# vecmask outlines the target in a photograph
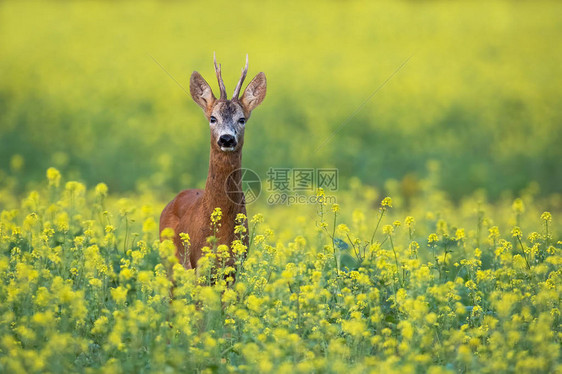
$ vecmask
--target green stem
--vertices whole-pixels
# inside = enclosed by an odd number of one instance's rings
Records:
[[[246,256],[249,254],[251,246],[252,246],[256,233],[256,230],[258,223],[254,223],[248,246],[247,250],[246,251]]]
[[[371,238],[370,243],[371,244],[373,244],[374,238],[376,233],[378,229],[385,212],[385,210],[383,209],[381,209],[381,213],[379,217],[379,219],[376,226]]]
[[[128,236],[129,226],[128,217],[129,216],[125,215],[126,225],[125,239],[124,240],[123,253],[126,253],[126,249],[128,240]]]
[[[392,236],[389,233],[388,237],[390,241],[392,250],[393,251],[396,265],[396,275],[402,287],[404,286],[402,280],[400,279],[399,266],[396,252],[395,248],[393,244]]]
[[[331,235],[332,242],[332,246],[334,253],[334,258],[336,266],[337,271],[339,274],[340,268],[340,264],[338,260],[340,256],[340,252],[338,247],[338,252],[336,256],[335,236],[335,234],[337,218],[337,212],[334,212],[334,218],[332,236]]]
[[[526,263],[527,268],[530,269],[530,265],[528,261],[527,256],[525,252],[523,244],[520,237],[518,236],[517,235],[518,242],[519,240],[520,245],[523,255],[524,258]]]
[[[362,258],[361,255],[360,250],[357,249],[354,243],[348,233],[346,233],[346,235],[350,244],[351,245],[356,256],[360,262],[362,262]]]

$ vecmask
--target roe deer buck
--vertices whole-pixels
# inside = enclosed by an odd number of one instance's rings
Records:
[[[261,71],[248,85],[239,99],[239,94],[248,69],[248,56],[246,56],[246,64],[231,100],[228,101],[220,67],[214,57],[214,65],[220,91],[220,98],[216,99],[209,85],[197,71],[193,72],[190,79],[190,92],[193,99],[203,110],[210,125],[211,144],[208,174],[204,190],[190,189],[180,192],[163,210],[160,219],[160,234],[166,228],[171,228],[175,231],[174,242],[178,259],[188,269],[195,269],[202,254],[202,248],[207,245],[206,239],[212,235],[210,221],[211,214],[216,207],[220,208],[222,212],[221,226],[216,234],[218,240],[217,244],[224,244],[230,246],[234,238],[235,219],[238,213],[246,214],[245,201],[241,186],[242,171],[241,164],[245,125],[252,112],[264,99],[266,92],[266,76]],[[190,253],[186,253],[179,236],[180,233],[188,233],[190,237]],[[231,253],[229,266],[233,264],[233,257]],[[247,235],[244,245],[248,246]]]

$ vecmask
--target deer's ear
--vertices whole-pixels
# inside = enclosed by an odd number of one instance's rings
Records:
[[[216,100],[208,83],[204,79],[198,72],[194,71],[191,76],[190,81],[190,92],[193,99],[204,111],[206,113],[208,112]]]
[[[240,101],[247,112],[250,112],[254,109],[264,100],[266,93],[266,88],[267,84],[265,74],[261,71],[248,85],[245,90]]]

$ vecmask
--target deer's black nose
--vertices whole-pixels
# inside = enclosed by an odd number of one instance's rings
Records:
[[[221,135],[218,141],[218,146],[228,148],[236,146],[237,143],[235,137],[232,135]]]

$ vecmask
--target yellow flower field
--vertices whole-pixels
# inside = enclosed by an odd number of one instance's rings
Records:
[[[285,221],[282,216],[297,213],[293,208],[249,216],[249,233],[242,228],[244,217],[239,217],[238,235],[250,235],[250,248],[234,243],[237,269],[212,269],[229,255],[228,248],[209,247],[198,271],[186,270],[176,260],[170,240],[159,242],[156,223],[162,204],[148,194],[116,199],[103,183],[89,190],[81,183],[64,180],[56,169],[47,170],[47,181],[20,200],[8,187],[1,191],[4,209],[0,216],[0,372],[38,372],[289,372],[394,372],[398,373],[507,372],[561,372],[560,342],[562,337],[560,310],[562,290],[562,248],[555,216],[539,208],[552,202],[538,199],[531,189],[517,199],[489,204],[481,193],[454,205],[428,183],[423,197],[405,206],[402,196],[381,197],[371,188],[355,183],[355,189],[338,194],[340,205],[327,205],[320,189],[316,206],[297,209],[312,214]],[[238,271],[236,284],[226,285],[231,270]],[[220,224],[221,214],[215,214],[212,225]],[[268,222],[269,215],[280,220]]]
[[[562,164],[562,52],[562,2],[547,0],[396,0],[174,1],[166,0],[110,1],[0,1],[0,373],[498,373],[562,373]],[[164,207],[182,189],[204,187],[209,169],[210,125],[190,94],[190,75],[197,70],[218,97],[212,54],[217,58],[228,94],[234,91],[247,53],[249,64],[245,86],[262,71],[267,79],[265,100],[250,118],[231,118],[244,124],[243,175],[247,214],[205,206],[210,234],[196,271],[183,268],[208,234],[163,232],[160,241],[159,218]],[[226,242],[219,230],[233,227],[235,240]],[[240,190],[224,186],[229,197]],[[173,240],[182,247],[177,259]]]

